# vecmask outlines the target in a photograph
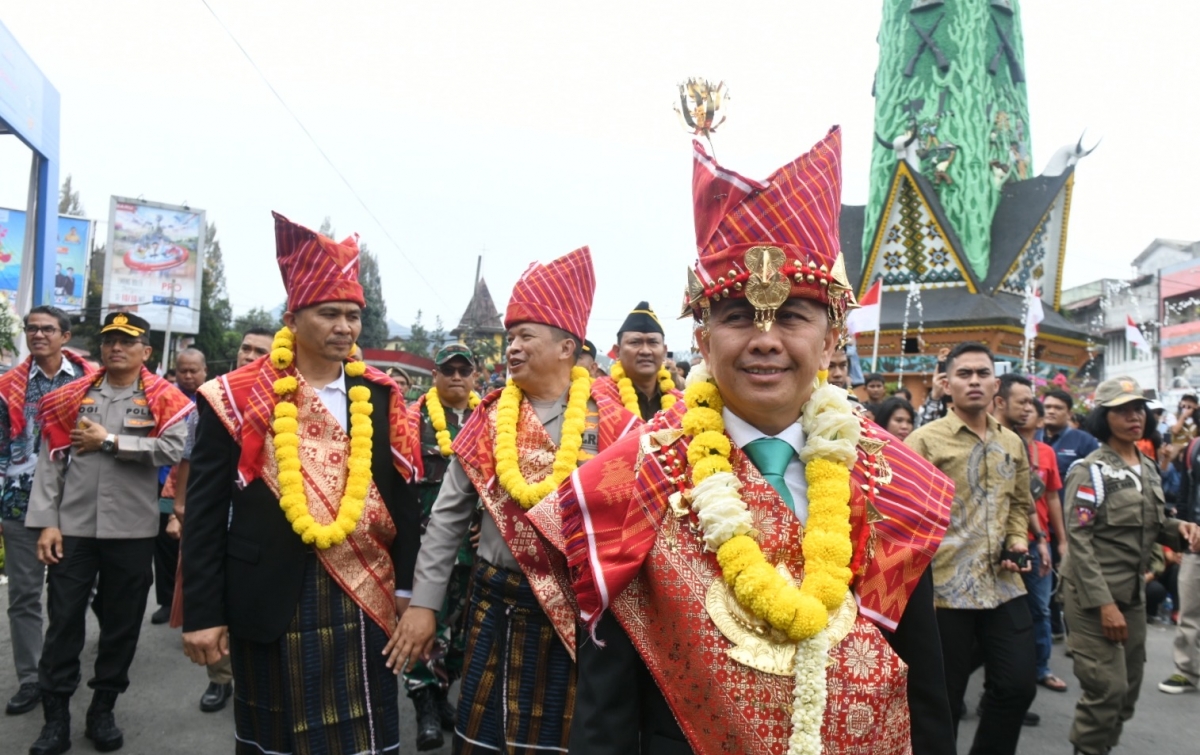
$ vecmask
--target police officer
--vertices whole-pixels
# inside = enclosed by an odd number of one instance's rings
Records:
[[[1181,551],[1184,541],[1194,550],[1200,550],[1200,526],[1166,517],[1161,482],[1155,461],[1139,453],[1136,442],[1142,438],[1149,418],[1143,393],[1133,378],[1121,377],[1102,382],[1096,392],[1096,407],[1089,416],[1085,428],[1101,442],[1100,447],[1071,469],[1066,484],[1068,554],[1064,562],[1064,601],[1067,621],[1072,630],[1067,641],[1074,654],[1074,670],[1082,689],[1070,735],[1076,753],[1103,755],[1118,743],[1124,721],[1131,719],[1140,689],[1145,661],[1146,620],[1143,575],[1147,572],[1156,541]]]

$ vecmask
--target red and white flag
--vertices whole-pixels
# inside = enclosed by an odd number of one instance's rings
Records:
[[[1034,291],[1029,294],[1024,332],[1025,340],[1031,340],[1037,337],[1039,324],[1045,319],[1041,298],[1038,292]]]
[[[869,289],[859,302],[859,308],[851,311],[847,314],[846,323],[847,330],[851,335],[855,336],[861,333],[878,331],[880,322],[881,308],[882,278],[879,278]]]
[[[1153,352],[1147,340],[1136,324],[1131,316],[1127,314],[1126,333],[1126,339],[1128,343],[1134,346],[1138,349],[1148,354]]]

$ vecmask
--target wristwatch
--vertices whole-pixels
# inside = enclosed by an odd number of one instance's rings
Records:
[[[110,433],[102,443],[100,449],[102,451],[106,453],[111,453],[115,452],[116,446],[116,436]]]

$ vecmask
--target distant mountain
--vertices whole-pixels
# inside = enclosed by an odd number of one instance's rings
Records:
[[[406,339],[410,337],[412,332],[410,327],[401,324],[391,319],[388,319],[387,324],[389,338],[397,338]]]

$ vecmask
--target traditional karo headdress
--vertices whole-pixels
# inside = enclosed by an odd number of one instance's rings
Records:
[[[661,323],[647,301],[642,301],[632,310],[618,330],[618,340],[624,332],[648,333],[665,334]]]
[[[359,281],[359,252],[356,237],[350,237],[339,243],[291,221],[273,211],[276,227],[277,259],[288,296],[287,308],[294,313],[306,307],[325,302],[346,301],[365,307],[364,291]]]
[[[586,331],[595,288],[595,276],[589,249],[585,246],[545,265],[535,262],[528,267],[514,287],[505,315],[505,327],[510,328],[517,323],[532,322],[557,327],[582,340]]]
[[[776,171],[764,181],[751,180],[722,167],[694,140],[694,210],[698,260],[690,272],[684,312],[705,320],[711,303],[726,298],[745,298],[756,308],[756,323],[763,329],[770,329],[777,308],[792,296],[810,298],[827,304],[833,324],[842,326],[847,308],[855,306],[839,245],[839,218],[841,205],[840,128],[834,127],[812,150]]]

